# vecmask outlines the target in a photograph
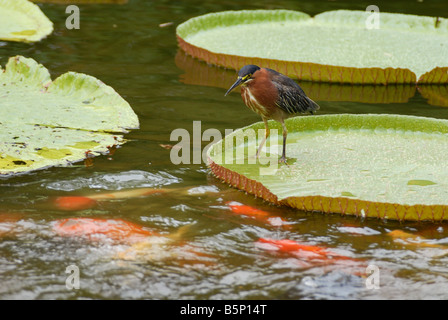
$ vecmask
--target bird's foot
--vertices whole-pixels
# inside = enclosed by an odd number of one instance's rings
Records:
[[[279,159],[279,163],[283,163],[287,165],[288,165],[287,161],[285,156],[283,156]]]

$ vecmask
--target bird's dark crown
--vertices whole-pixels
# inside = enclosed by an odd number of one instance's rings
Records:
[[[258,70],[261,68],[255,65],[246,65],[240,69],[237,76],[243,79],[248,78],[252,75]]]

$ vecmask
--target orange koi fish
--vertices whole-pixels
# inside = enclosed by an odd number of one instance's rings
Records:
[[[269,244],[265,248],[272,250],[291,254],[298,257],[315,258],[335,258],[350,259],[350,258],[329,250],[323,247],[302,244],[298,242],[292,240],[286,239],[277,240],[265,238],[260,238],[257,243],[264,244]]]
[[[56,221],[53,226],[53,230],[60,236],[65,236],[86,237],[93,240],[96,238],[103,236],[112,240],[120,242],[133,243],[143,240],[148,237],[156,234],[139,225],[120,219],[104,219],[82,218],[70,218]]]
[[[268,223],[273,226],[289,226],[288,222],[281,218],[277,216],[273,216],[268,212],[246,205],[234,201],[226,202],[231,211],[237,214],[247,216],[263,222]]]
[[[156,232],[147,229],[142,226],[120,219],[69,218],[54,222],[53,229],[59,236],[85,237],[90,240],[95,241],[100,241],[108,239],[120,244],[128,245],[126,248],[118,247],[115,258],[122,260],[141,261],[164,261],[173,260],[182,265],[194,265],[211,266],[215,264],[215,257],[201,251],[202,250],[179,240],[191,225],[180,227],[176,232],[166,235],[162,235]]]
[[[324,267],[328,271],[335,269],[355,275],[360,276],[365,276],[365,265],[364,261],[346,256],[323,247],[303,244],[292,240],[285,239],[277,240],[264,238],[260,238],[256,243],[257,246],[265,250],[283,253],[291,256],[296,259],[297,266],[301,268],[320,267]]]
[[[138,188],[140,189],[135,189],[115,192],[111,193],[107,193],[97,194],[86,196],[63,196],[59,197],[54,200],[54,204],[58,209],[67,211],[84,210],[92,208],[96,206],[98,201],[106,200],[111,199],[122,199],[145,196],[153,194],[166,192],[166,189],[142,188]]]
[[[448,246],[441,245],[439,244],[431,243],[429,239],[400,230],[397,229],[390,232],[387,234],[390,236],[395,240],[397,240],[401,241],[405,245],[417,248],[423,248],[421,247],[428,248],[436,248],[448,250]]]
[[[0,213],[0,237],[3,236],[10,235],[8,234],[14,233],[14,230],[16,226],[16,222],[17,222],[22,219],[23,215],[18,213]]]
[[[83,210],[91,208],[97,205],[97,201],[88,197],[80,196],[62,196],[62,197],[55,198],[54,203],[57,208],[61,210],[71,211],[76,210]]]

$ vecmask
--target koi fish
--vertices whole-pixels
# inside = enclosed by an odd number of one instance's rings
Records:
[[[59,197],[54,200],[54,204],[58,209],[67,211],[82,210],[88,209],[93,207],[97,204],[96,200],[92,199],[88,197],[80,196],[61,196],[63,197]]]
[[[96,206],[98,201],[113,199],[121,199],[137,197],[145,196],[153,194],[166,192],[166,189],[144,188],[138,188],[140,189],[135,189],[115,192],[111,193],[107,193],[97,194],[86,196],[64,196],[58,197],[54,200],[54,204],[58,209],[68,211],[84,210],[92,208]]]
[[[9,235],[9,234],[13,233],[16,226],[16,222],[17,222],[22,219],[23,215],[22,214],[14,213],[0,213],[0,237],[3,236]]]
[[[119,242],[132,243],[142,241],[147,237],[155,235],[155,233],[139,225],[120,219],[104,219],[82,218],[70,218],[66,219],[58,220],[53,224],[53,229],[59,236],[85,237],[94,240],[103,237]]]
[[[149,237],[157,237],[164,238],[172,242],[180,240],[192,225],[186,225],[178,228],[176,232],[166,235],[162,235],[155,231],[134,223],[121,219],[107,219],[85,218],[69,218],[67,219],[56,220],[53,224],[53,229],[58,235],[63,236],[95,238],[95,236],[101,236],[121,243],[134,244],[145,240]]]
[[[351,259],[347,257],[323,247],[303,244],[292,240],[286,239],[277,240],[265,238],[260,238],[258,241],[259,244],[267,244],[264,248],[268,250],[276,251],[290,254],[295,256],[299,258],[315,258],[322,259],[320,258],[328,259],[334,258]]]
[[[189,229],[191,225],[187,225],[179,228],[176,232],[166,235],[162,235],[154,231],[134,223],[120,219],[70,218],[56,221],[53,226],[53,230],[60,236],[80,237],[84,237],[92,241],[112,240],[115,244],[124,244],[129,246],[124,248],[121,246],[117,247],[117,251],[114,258],[122,260],[133,261],[149,261],[174,260],[182,265],[186,264],[191,265],[214,265],[214,257],[203,252],[199,249],[180,240]]]
[[[97,200],[119,199],[123,199],[139,197],[146,196],[153,194],[162,193],[169,191],[165,189],[149,188],[137,188],[139,189],[134,189],[109,193],[97,194],[89,196],[90,199]]]
[[[441,245],[439,244],[431,243],[429,239],[400,230],[397,229],[390,232],[387,234],[391,237],[396,241],[398,240],[405,245],[417,248],[419,247],[422,248],[422,247],[427,248],[436,248],[448,250],[448,246]]]
[[[216,257],[210,254],[203,252],[203,250],[187,243],[181,242],[175,242],[172,238],[160,237],[150,237],[143,241],[137,242],[125,250],[118,252],[116,257],[121,260],[142,261],[157,261],[164,260],[164,263],[173,262],[181,266],[190,265],[214,266],[216,263]]]
[[[297,266],[301,268],[320,267],[325,267],[329,272],[329,269],[337,269],[358,276],[363,276],[365,268],[363,261],[343,255],[323,247],[311,245],[303,244],[292,240],[286,239],[277,240],[265,238],[260,238],[255,244],[260,248],[269,251],[283,253],[296,259]]]
[[[226,202],[226,204],[230,209],[233,212],[239,215],[247,216],[271,225],[274,226],[283,226],[289,227],[288,222],[281,218],[277,216],[273,216],[268,212],[246,205],[234,201]]]

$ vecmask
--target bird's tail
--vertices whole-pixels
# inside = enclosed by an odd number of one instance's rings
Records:
[[[315,114],[313,113],[321,108],[320,107],[318,104],[308,97],[306,97],[308,103],[307,110],[305,111],[309,111],[311,114]]]

